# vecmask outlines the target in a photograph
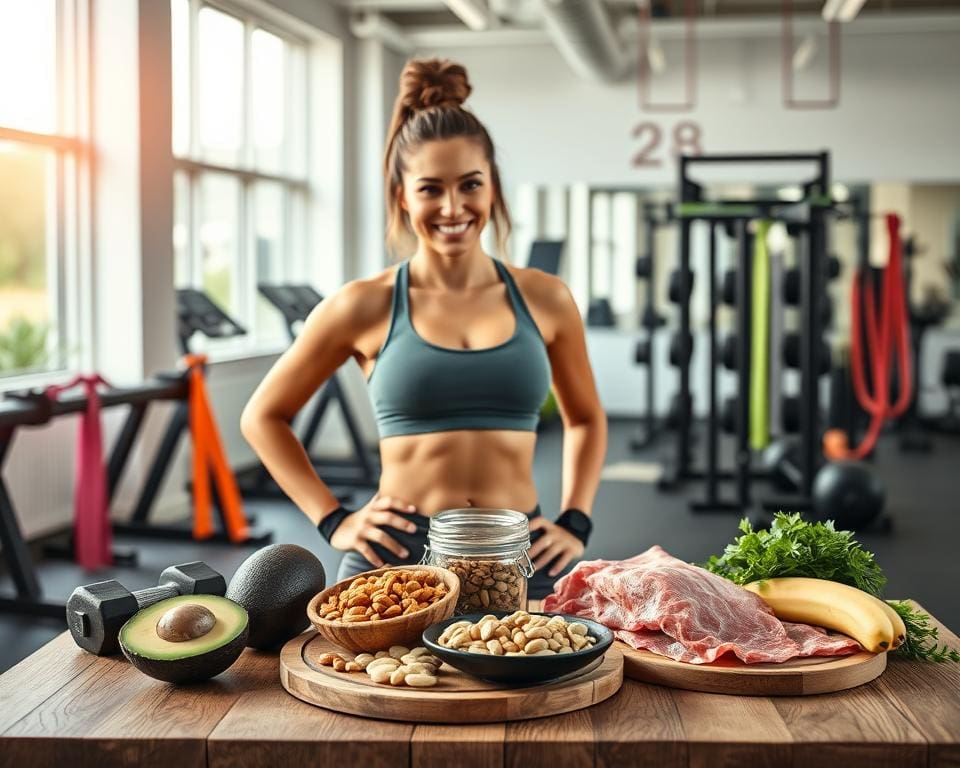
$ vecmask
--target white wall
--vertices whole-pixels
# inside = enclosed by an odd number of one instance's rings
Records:
[[[659,169],[633,169],[629,161],[639,146],[630,133],[637,122],[651,119],[663,127],[665,142],[676,122],[690,119],[701,124],[705,152],[748,151],[832,150],[836,179],[851,181],[893,180],[952,181],[960,178],[960,102],[956,83],[960,73],[960,31],[913,34],[844,34],[842,42],[842,81],[840,106],[834,110],[792,111],[782,107],[779,38],[709,39],[699,41],[698,105],[688,114],[641,114],[635,78],[616,84],[591,83],[576,76],[552,45],[530,45],[521,49],[476,47],[438,48],[423,52],[448,57],[465,64],[474,88],[469,104],[488,126],[498,149],[506,186],[512,189],[519,183],[558,184],[574,183],[675,185],[675,167],[664,145]],[[656,90],[664,99],[682,96],[681,70],[670,68]],[[665,43],[669,59],[677,44]],[[889,32],[897,32],[897,21],[890,21]]]

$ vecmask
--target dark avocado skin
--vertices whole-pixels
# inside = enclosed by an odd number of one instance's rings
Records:
[[[318,558],[305,548],[292,544],[274,544],[262,548],[246,559],[239,567],[229,584],[226,597],[243,606],[249,615],[249,636],[247,646],[263,650],[274,650],[309,626],[306,608],[311,598],[324,589],[326,583],[324,570]]]
[[[148,676],[167,682],[180,684],[202,682],[222,673],[238,659],[246,646],[249,628],[249,621],[246,628],[234,639],[226,644],[208,652],[184,659],[168,660],[160,660],[147,658],[134,653],[121,643],[122,651],[131,664]]]

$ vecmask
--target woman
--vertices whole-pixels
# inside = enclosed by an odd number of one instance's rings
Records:
[[[411,234],[417,242],[413,256],[373,277],[350,282],[315,308],[296,341],[267,374],[244,410],[240,427],[279,485],[335,548],[345,552],[338,579],[390,563],[416,563],[422,555],[430,516],[443,509],[473,506],[530,510],[531,557],[538,572],[530,584],[531,597],[549,593],[553,579],[582,554],[592,525],[589,519],[606,448],[606,420],[596,392],[578,309],[563,281],[539,271],[506,266],[481,250],[480,235],[491,218],[501,253],[510,227],[491,139],[479,120],[461,106],[471,91],[464,68],[445,60],[409,61],[403,72],[384,158],[389,247],[395,252]],[[367,376],[379,428],[382,471],[377,495],[360,510],[346,510],[317,475],[289,424],[315,391],[351,356]],[[564,425],[562,515],[554,522],[540,515],[532,471],[539,409],[552,381]]]

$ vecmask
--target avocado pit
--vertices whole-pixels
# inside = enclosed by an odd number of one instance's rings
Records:
[[[210,632],[216,624],[217,620],[213,612],[203,605],[188,603],[183,603],[175,606],[163,613],[156,625],[156,632],[161,639],[171,642],[184,642],[202,637]]]

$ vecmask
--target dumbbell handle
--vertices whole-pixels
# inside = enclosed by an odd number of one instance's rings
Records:
[[[139,610],[165,599],[177,596],[181,594],[177,586],[172,583],[166,583],[154,587],[150,587],[135,591],[131,593],[137,601]]]

